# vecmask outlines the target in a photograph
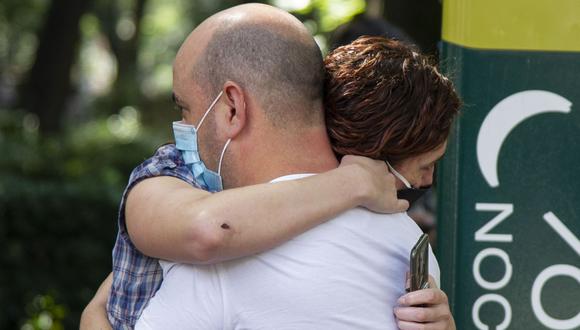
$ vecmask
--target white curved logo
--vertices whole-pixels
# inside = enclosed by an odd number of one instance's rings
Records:
[[[482,123],[477,139],[477,157],[479,166],[485,179],[490,186],[494,188],[499,186],[497,168],[499,153],[502,145],[509,134],[514,128],[522,122],[531,117],[538,114],[554,112],[559,113],[569,113],[571,110],[571,102],[559,95],[551,92],[539,90],[531,90],[517,93],[516,93],[500,101],[489,113]]]

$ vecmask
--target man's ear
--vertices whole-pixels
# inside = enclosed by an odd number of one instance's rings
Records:
[[[233,139],[243,130],[246,124],[247,115],[246,96],[243,89],[237,83],[228,80],[223,87],[224,95],[222,96],[227,107],[227,111],[224,113],[225,117],[225,131],[228,138]]]

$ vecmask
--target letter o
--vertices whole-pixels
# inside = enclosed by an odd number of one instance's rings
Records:
[[[580,285],[580,269],[574,266],[563,264],[557,264],[544,269],[536,278],[533,284],[531,294],[531,304],[535,315],[542,324],[548,328],[561,330],[576,329],[580,326],[580,312],[573,317],[572,318],[563,320],[554,318],[548,315],[543,308],[541,301],[541,295],[543,287],[547,281],[556,276],[569,276],[575,279]]]
[[[481,330],[489,330],[489,326],[483,323],[479,317],[479,311],[482,305],[488,302],[496,302],[500,304],[503,308],[505,312],[505,316],[503,321],[497,326],[496,330],[505,330],[509,326],[511,322],[512,314],[511,306],[507,300],[507,299],[500,295],[496,294],[487,294],[478,298],[474,304],[472,310],[472,319],[477,328]]]
[[[505,251],[497,248],[488,248],[479,252],[476,257],[473,264],[473,274],[476,281],[478,285],[483,288],[489,290],[497,290],[502,288],[506,286],[509,282],[512,276],[513,268],[508,255]],[[491,282],[486,280],[481,276],[480,269],[481,262],[488,256],[497,256],[504,262],[505,266],[505,272],[503,277],[499,281],[495,282]]]

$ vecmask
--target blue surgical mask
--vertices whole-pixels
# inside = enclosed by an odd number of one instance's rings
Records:
[[[197,133],[205,119],[217,102],[223,93],[221,91],[211,104],[196,127],[180,122],[173,122],[173,129],[175,141],[177,149],[181,151],[185,164],[189,167],[193,174],[197,183],[204,189],[210,192],[220,192],[223,188],[221,174],[220,176],[223,157],[231,139],[228,139],[222,150],[217,171],[217,173],[208,169],[201,159],[198,148]]]
[[[400,180],[404,184],[406,188],[397,191],[397,198],[407,200],[409,203],[409,207],[427,192],[432,186],[428,186],[417,188],[412,187],[409,181],[402,176],[399,172],[394,169],[388,161],[385,161],[391,173]]]

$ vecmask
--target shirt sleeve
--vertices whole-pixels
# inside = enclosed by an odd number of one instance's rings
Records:
[[[125,220],[125,206],[128,195],[132,188],[145,179],[162,176],[171,176],[190,184],[193,188],[202,189],[195,181],[193,174],[184,162],[180,151],[176,148],[174,144],[166,144],[157,149],[156,153],[151,157],[145,160],[132,171],[127,185],[123,194],[118,217],[119,234],[132,245],[127,232]]]

